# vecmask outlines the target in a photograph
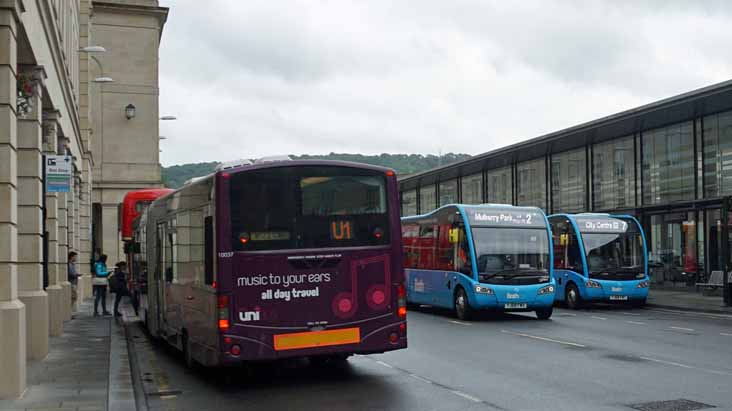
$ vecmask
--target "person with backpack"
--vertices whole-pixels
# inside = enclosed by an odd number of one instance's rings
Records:
[[[113,277],[110,281],[112,290],[115,294],[114,310],[113,311],[115,317],[118,317],[122,315],[119,311],[119,305],[123,296],[131,297],[127,285],[127,263],[123,261],[116,263],[116,269]]]
[[[107,259],[107,255],[102,254],[94,266],[94,277],[92,281],[94,297],[94,317],[99,316],[98,306],[101,301],[104,316],[112,315],[107,309],[106,302],[106,297],[109,273],[106,265]]]

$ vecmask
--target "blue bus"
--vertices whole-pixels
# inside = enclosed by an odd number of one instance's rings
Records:
[[[534,311],[539,319],[548,319],[552,316],[555,288],[552,272],[552,241],[548,221],[544,213],[539,208],[502,205],[446,205],[428,214],[402,218],[402,232],[404,248],[407,288],[407,304],[422,304],[453,309],[458,319],[469,319],[477,310],[489,310],[509,312]]]
[[[620,302],[640,306],[645,305],[649,289],[648,264],[645,236],[641,226],[634,217],[626,215],[592,214],[557,214],[549,217],[553,237],[554,273],[557,288],[556,301],[565,303],[569,308],[576,309],[589,302]]]

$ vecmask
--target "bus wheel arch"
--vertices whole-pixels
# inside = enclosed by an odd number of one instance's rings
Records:
[[[582,304],[582,297],[578,287],[573,281],[569,281],[566,285],[565,294],[565,303],[568,308],[573,309],[577,309],[581,308]]]
[[[467,293],[462,285],[457,285],[455,289],[453,296],[453,305],[455,314],[458,319],[463,320],[467,320],[471,319],[474,315],[474,309],[470,305],[469,299]]]

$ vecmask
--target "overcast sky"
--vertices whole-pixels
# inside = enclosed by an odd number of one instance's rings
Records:
[[[361,0],[260,0],[196,0],[160,0],[170,11],[160,47],[160,113],[177,115],[179,121],[161,123],[163,165],[260,157],[265,155],[342,152],[372,154],[458,152],[476,154],[732,78],[731,29],[732,1],[577,1]]]

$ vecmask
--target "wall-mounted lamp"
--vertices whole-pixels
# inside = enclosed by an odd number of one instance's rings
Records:
[[[136,107],[132,104],[128,104],[125,108],[125,115],[128,120],[132,119],[133,118],[136,116]]]

